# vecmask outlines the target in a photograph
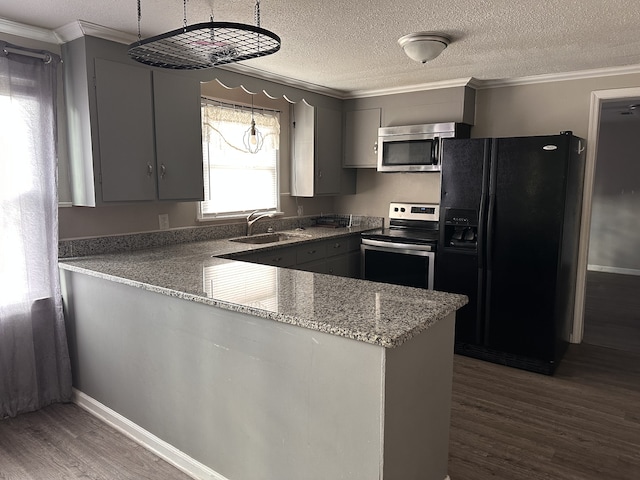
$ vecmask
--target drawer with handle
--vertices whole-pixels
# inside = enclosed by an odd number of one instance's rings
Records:
[[[292,267],[296,265],[296,250],[292,248],[282,248],[259,255],[257,262],[262,264],[281,267]]]
[[[326,258],[326,242],[310,242],[312,243],[305,244],[298,247],[296,251],[296,263],[300,264],[316,260]]]
[[[326,256],[329,257],[349,252],[349,239],[346,237],[335,239],[335,240],[326,241]]]

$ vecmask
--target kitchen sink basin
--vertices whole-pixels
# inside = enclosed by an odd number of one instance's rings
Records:
[[[259,244],[274,243],[283,241],[307,238],[310,238],[310,235],[299,234],[283,233],[266,233],[268,234],[263,234],[241,237],[230,239],[230,241],[234,242],[252,244]]]

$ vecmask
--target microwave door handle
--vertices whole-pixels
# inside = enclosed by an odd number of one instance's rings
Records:
[[[433,165],[439,165],[440,163],[439,150],[439,138],[435,137],[432,142],[431,147],[431,159],[433,163]]]

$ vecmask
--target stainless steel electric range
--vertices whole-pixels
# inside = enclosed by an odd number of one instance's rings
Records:
[[[389,227],[367,232],[361,233],[361,271],[363,279],[401,285],[430,289],[434,289],[435,258],[439,233],[439,205],[419,203],[400,203],[392,202],[389,208]]]

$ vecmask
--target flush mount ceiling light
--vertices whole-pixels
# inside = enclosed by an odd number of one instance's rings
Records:
[[[403,48],[407,56],[413,60],[424,63],[434,59],[444,51],[451,41],[450,38],[442,34],[434,32],[418,32],[403,36],[398,41],[399,45]]]
[[[260,1],[256,0],[254,12],[256,25],[226,22],[213,22],[213,15],[210,22],[187,25],[186,4],[188,0],[183,0],[184,24],[182,28],[142,40],[140,32],[141,12],[141,0],[138,0],[138,41],[130,45],[128,52],[130,57],[138,62],[157,67],[170,69],[189,70],[203,69],[269,55],[279,51],[281,44],[280,36],[260,27]]]

